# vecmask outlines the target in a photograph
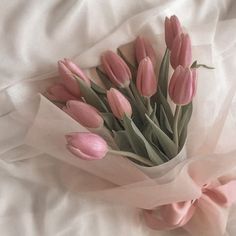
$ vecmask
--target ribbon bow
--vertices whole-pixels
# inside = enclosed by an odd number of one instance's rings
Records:
[[[174,229],[180,227],[182,227],[188,231],[192,235],[213,236],[222,236],[225,232],[229,208],[234,201],[236,201],[236,180],[229,177],[222,177],[213,182],[209,184],[205,184],[201,187],[202,191],[201,195],[198,199],[194,199],[190,201],[181,202],[173,203],[166,205],[161,206],[154,210],[144,210],[144,217],[148,226],[153,229],[157,230],[161,230]]]

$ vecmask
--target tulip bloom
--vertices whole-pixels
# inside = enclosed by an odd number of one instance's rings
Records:
[[[154,50],[151,44],[148,39],[139,36],[135,41],[135,53],[137,62],[140,63],[144,58],[149,57],[151,60],[154,67],[156,64],[156,55]]]
[[[83,102],[79,101],[69,101],[66,103],[66,107],[63,108],[64,111],[77,121],[83,126],[84,126],[88,128],[98,128],[103,126],[103,118],[100,116],[98,111],[92,106]]]
[[[168,49],[170,50],[172,49],[172,45],[174,40],[176,36],[181,34],[182,32],[181,24],[180,23],[177,17],[177,16],[174,15],[169,18],[167,16],[165,19],[165,41]]]
[[[56,84],[55,84],[48,88],[47,93],[46,95],[48,99],[55,101],[65,102],[69,100],[76,100],[77,98],[71,94],[70,93],[65,87],[63,84],[58,84],[60,83]]]
[[[107,93],[107,97],[109,105],[115,117],[116,117],[119,119],[123,119],[123,118],[125,114],[130,117],[131,117],[132,113],[132,109],[130,104],[129,102],[124,95],[117,90],[118,89],[111,88]]]
[[[181,66],[178,66],[175,70],[170,80],[169,89],[169,95],[171,99],[175,104],[180,105],[185,105],[191,102],[196,92],[196,69],[185,68]]]
[[[157,78],[156,78],[152,62],[151,62],[150,58],[146,57],[140,63],[138,69],[136,84],[136,86],[140,94],[145,97],[150,97],[154,95],[156,93],[157,89]]]
[[[108,146],[105,140],[98,135],[91,133],[85,132],[81,132],[79,133],[72,133],[65,136],[67,141],[67,147],[70,152],[76,156],[82,159],[87,160],[98,160],[104,158],[108,151]]]
[[[102,55],[101,60],[103,68],[111,81],[116,85],[123,88],[128,87],[130,83],[130,81],[132,77],[129,67],[127,65],[120,56],[111,51],[107,51]]]
[[[89,86],[91,85],[90,82],[90,80],[86,77],[81,69],[69,59],[64,59],[64,61],[58,61],[58,69],[59,73],[63,79],[63,82],[66,87],[74,96],[79,97],[80,97],[80,89],[77,81],[75,78],[75,76],[77,76],[81,79]]]
[[[188,34],[181,34],[177,36],[176,37],[173,43],[171,52],[170,59],[171,64],[174,69],[179,65],[181,65],[184,67],[189,67],[192,61],[192,55],[191,42],[190,38]]]

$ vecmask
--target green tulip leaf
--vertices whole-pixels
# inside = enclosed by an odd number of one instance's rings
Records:
[[[120,125],[112,113],[107,112],[105,113],[101,113],[101,114],[103,118],[105,123],[109,130],[116,130],[114,131],[120,130],[122,129]]]
[[[160,113],[160,110],[159,109],[161,109],[160,104],[162,105],[165,112],[165,114],[168,119],[168,121],[171,127],[172,127],[172,125],[174,121],[174,117],[170,106],[167,100],[162,93],[159,87],[157,94],[157,104],[160,106],[157,112],[159,111]]]
[[[146,115],[146,118],[149,123],[149,124],[152,128],[154,133],[155,133],[158,140],[163,150],[166,154],[167,156],[171,158],[177,155],[178,151],[178,147],[176,145],[161,129]]]
[[[179,151],[181,151],[186,141],[187,137],[187,126],[184,126],[181,133],[179,137]]]
[[[191,68],[195,68],[198,69],[196,68],[202,67],[208,69],[216,69],[214,67],[206,65],[207,64],[198,64],[197,61],[194,61],[192,65],[191,64]]]
[[[123,59],[128,66],[132,74],[132,76],[136,77],[136,67],[128,61],[128,60],[121,50],[118,48],[117,51],[118,55]]]
[[[129,143],[128,137],[127,136],[126,131],[122,130],[118,131],[113,131],[114,137],[114,139],[120,150],[125,151],[133,152],[132,148]]]
[[[98,94],[106,95],[107,91],[107,90],[101,87],[92,81],[91,82],[91,86],[94,91]]]
[[[190,120],[192,113],[193,109],[192,102],[186,105],[181,107],[182,112],[179,123],[179,128],[178,126],[179,132],[179,152],[182,149],[185,143],[187,138],[187,134],[188,124]]]
[[[192,102],[187,105],[183,106],[182,105],[181,111],[182,109],[182,114],[178,125],[179,133],[180,135],[185,126],[188,126],[188,124],[192,115],[193,108],[192,103]]]
[[[139,111],[140,115],[143,121],[145,119],[145,115],[143,114],[147,113],[148,113],[148,112],[144,104],[144,100],[142,96],[141,96],[137,90],[137,89],[133,81],[131,81],[130,86],[130,87],[135,99],[135,105]]]
[[[162,159],[160,158],[153,148],[145,138],[141,132],[135,125],[131,119],[129,117],[125,116],[123,120],[126,133],[131,146],[135,152],[137,154],[141,156],[146,157],[148,156],[151,161],[155,164],[158,165],[163,163]]]
[[[108,76],[98,67],[96,67],[96,72],[99,77],[105,86],[108,91],[112,86],[113,88],[113,85]]]
[[[150,119],[154,121],[156,118],[156,113],[157,105],[155,102],[153,109],[153,110],[149,117],[150,117]]]
[[[171,134],[173,133],[172,128],[170,124],[169,120],[165,112],[165,110],[161,104],[160,106],[160,124],[162,129],[170,133]]]
[[[155,134],[153,129],[150,125],[146,125],[146,126],[142,131],[142,132],[144,136],[147,140],[152,146],[154,148],[158,155],[163,161],[164,162],[166,162],[170,159],[161,151],[159,146],[160,146],[158,139],[155,136]]]
[[[163,57],[160,68],[159,72],[159,76],[158,83],[164,97],[167,98],[167,91],[168,83],[169,67],[169,63],[170,53],[168,48],[167,48]]]
[[[76,77],[78,84],[79,84],[81,93],[87,103],[93,106],[99,110],[99,111],[103,112],[107,112],[108,110],[106,106],[99,97],[93,90],[93,89],[86,84],[83,80],[78,77]]]

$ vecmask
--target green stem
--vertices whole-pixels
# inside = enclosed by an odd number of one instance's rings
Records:
[[[132,100],[139,113],[141,118],[144,123],[145,120],[145,113],[147,113],[146,109],[144,105],[139,97],[134,95],[134,94],[130,88],[131,87],[126,87],[128,88],[125,88],[127,92],[127,93]],[[132,81],[131,82],[132,84]]]
[[[163,56],[159,72],[159,82],[158,82],[160,89],[161,90],[164,97],[167,98],[168,82],[169,68],[170,54],[170,50],[167,48],[166,48],[164,56]]]
[[[130,88],[131,87],[126,87],[125,89],[128,95],[132,100],[134,102],[135,102],[135,98]]]
[[[140,162],[148,166],[153,166],[152,162],[136,154],[130,152],[122,151],[113,150],[109,150],[108,153],[115,155],[119,155],[128,157],[132,159]]]
[[[150,118],[151,113],[152,115],[153,109],[153,108],[151,104],[151,98],[149,97],[146,98],[147,103],[147,107],[148,113],[147,114]],[[160,127],[158,120],[156,116],[156,115],[151,119],[153,120],[155,124],[157,124],[158,127]]]
[[[203,67],[207,69],[214,69],[216,68],[203,64],[198,64],[197,61],[194,61],[191,66],[191,68],[196,68]]]
[[[197,67],[195,68],[203,67],[207,69],[216,69],[214,67],[203,64],[197,64]]]
[[[175,113],[174,116],[173,131],[173,140],[177,147],[178,147],[179,143],[179,140],[178,127],[179,116],[181,111],[181,107],[180,105],[176,105]]]
[[[66,104],[66,102],[64,102],[57,100],[52,100],[48,98],[47,98],[47,94],[42,94],[49,100],[56,105],[61,105],[65,106]]]
[[[152,111],[151,100],[150,102],[150,97],[147,97],[147,105],[148,115],[150,115]]]

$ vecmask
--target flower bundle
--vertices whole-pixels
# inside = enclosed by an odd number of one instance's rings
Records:
[[[68,149],[77,156],[85,160],[101,159],[108,153],[124,156],[140,165],[147,166],[155,166],[167,162],[177,155],[184,146],[187,136],[187,129],[192,113],[192,100],[196,92],[196,70],[198,66],[196,62],[192,63],[191,41],[189,35],[184,33],[177,16],[173,16],[165,19],[165,35],[166,49],[158,73],[156,73],[157,57],[154,49],[148,38],[138,37],[133,44],[136,63],[131,65],[120,49],[117,54],[111,51],[107,51],[101,55],[101,67],[97,67],[97,72],[104,86],[99,86],[86,76],[80,68],[68,59],[58,62],[59,73],[63,79],[62,83],[55,85],[48,89],[48,97],[54,101],[67,102],[62,109],[82,125],[89,129],[93,133],[72,133],[66,136]],[[175,104],[175,112],[172,111],[172,104]]]
[[[52,85],[47,91],[47,97],[78,123],[74,122],[60,110],[43,99],[33,125],[27,135],[26,144],[34,147],[59,159],[74,165],[94,176],[105,180],[112,184],[107,187],[91,186],[88,194],[119,202],[142,209],[144,220],[149,227],[156,230],[168,230],[182,227],[192,235],[221,236],[225,233],[229,208],[236,199],[236,178],[235,174],[236,156],[236,151],[218,154],[210,152],[186,159],[182,151],[186,142],[188,126],[193,110],[193,99],[196,92],[197,69],[201,66],[209,69],[212,68],[192,60],[192,53],[190,37],[183,29],[177,17],[172,16],[165,19],[165,37],[166,49],[160,64],[151,42],[146,38],[139,36],[133,44],[133,64],[120,47],[117,52],[107,51],[101,55],[101,65],[96,68],[97,75],[100,79],[101,84],[85,75],[83,71],[69,59],[65,59],[58,62],[59,73],[62,78],[62,82]],[[81,132],[70,132],[77,129]],[[91,164],[88,160],[94,160]]]

